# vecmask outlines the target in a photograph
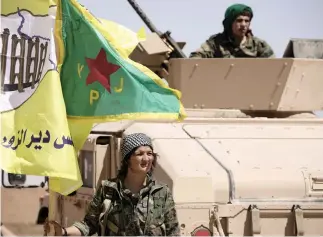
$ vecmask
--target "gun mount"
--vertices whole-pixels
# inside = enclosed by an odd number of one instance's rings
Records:
[[[287,46],[283,58],[269,59],[257,58],[253,59],[249,58],[225,59],[174,59],[170,60],[168,82],[171,87],[182,91],[182,101],[185,108],[200,109],[238,109],[253,117],[289,117],[296,114],[306,113],[323,109],[323,96],[322,92],[323,84],[322,78],[323,72],[323,40],[303,39],[292,39]]]
[[[172,58],[187,58],[187,57],[182,50],[186,43],[184,42],[176,42],[171,36],[171,32],[167,30],[164,34],[156,28],[156,27],[136,2],[135,0],[128,0],[129,3],[153,34],[147,37],[146,41],[139,43],[139,44],[130,56],[131,59],[135,61],[144,65],[149,68],[161,77],[165,79],[168,75],[168,60]]]

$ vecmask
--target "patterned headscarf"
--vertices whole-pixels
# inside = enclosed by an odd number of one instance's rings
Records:
[[[250,17],[250,21],[253,17],[253,13],[252,9],[248,6],[243,4],[234,4],[227,8],[227,9],[225,13],[225,18],[223,21],[224,30],[228,32],[231,32],[231,29],[232,25],[236,18],[244,12],[249,12],[251,16]]]
[[[134,149],[140,146],[150,146],[152,150],[153,148],[151,138],[146,135],[147,134],[139,133],[134,133],[124,137],[122,142],[121,147],[122,159],[123,159]]]

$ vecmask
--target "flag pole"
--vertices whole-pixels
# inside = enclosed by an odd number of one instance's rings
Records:
[[[49,208],[48,217],[48,221],[56,221],[61,225],[63,226],[63,222],[62,224],[61,221],[59,217],[60,216],[58,212],[60,210],[58,205],[59,203],[59,199],[58,201],[59,194],[49,189]],[[46,235],[50,236],[54,236],[55,234],[54,229],[51,229],[49,233]],[[49,176],[49,178],[48,184],[50,188],[51,179]]]

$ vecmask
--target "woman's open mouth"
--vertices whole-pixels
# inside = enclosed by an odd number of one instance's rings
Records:
[[[143,162],[145,163],[141,163],[140,166],[143,168],[147,168],[148,166],[148,162]]]

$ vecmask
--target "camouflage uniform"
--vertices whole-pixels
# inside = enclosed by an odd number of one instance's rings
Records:
[[[250,29],[246,36],[246,40],[243,44],[239,45],[235,44],[232,34],[232,25],[236,18],[240,15],[242,15],[246,12],[250,15],[250,21],[253,17],[253,12],[251,8],[243,4],[235,4],[227,8],[223,22],[224,30],[223,32],[212,36],[202,44],[200,48],[194,52],[190,53],[190,58],[253,58],[266,58],[275,57],[274,53],[272,49],[265,41],[253,36]]]
[[[87,213],[83,221],[74,223],[74,226],[78,228],[85,237],[99,232],[99,216],[102,210],[102,205],[104,198],[112,198],[111,207],[108,213],[106,233],[99,233],[99,235],[106,236],[116,235],[136,236],[140,236],[144,235],[149,236],[179,236],[180,234],[178,220],[172,195],[168,187],[164,184],[160,184],[155,181],[156,180],[150,179],[147,186],[141,190],[138,196],[134,195],[127,189],[122,189],[122,182],[119,179],[104,181],[102,185],[98,190],[88,208]]]
[[[123,187],[124,176],[119,173],[118,178],[111,180],[102,182],[88,208],[87,213],[82,221],[74,223],[74,226],[78,228],[84,236],[92,235],[96,233],[103,236],[115,235],[140,236],[144,235],[149,236],[179,236],[180,232],[175,205],[170,189],[165,184],[157,183],[149,172],[147,175],[146,184],[137,195],[132,194],[131,191]],[[143,133],[135,133],[125,137],[121,146],[121,150],[123,161],[127,160],[135,148],[139,146],[148,146],[153,147],[151,139]],[[110,208],[102,219],[101,213],[103,212],[103,204],[106,199],[111,200]],[[101,221],[106,224],[105,233],[101,233]]]
[[[220,33],[210,37],[206,42],[202,44],[200,48],[194,52],[190,53],[190,58],[239,58],[237,57],[246,58],[269,58],[274,57],[274,53],[272,49],[265,41],[251,35],[248,36],[244,44],[240,45],[235,45],[233,41],[228,37],[227,37],[225,33]]]

